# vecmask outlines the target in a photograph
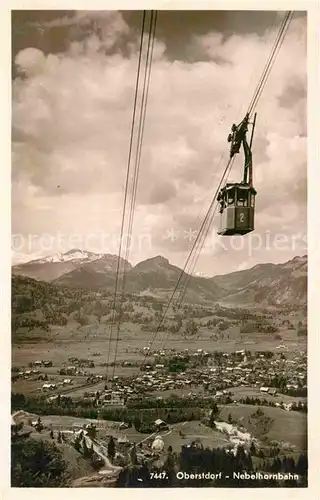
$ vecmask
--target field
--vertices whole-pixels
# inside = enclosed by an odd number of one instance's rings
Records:
[[[279,408],[269,407],[262,407],[263,413],[275,421],[274,422],[270,430],[266,435],[269,439],[289,443],[294,446],[297,450],[305,451],[307,448],[307,415],[296,412],[288,412]],[[258,406],[248,405],[226,405],[221,407],[220,417],[227,422],[228,418],[228,415],[231,414],[232,418],[239,424],[244,426],[248,431],[254,434],[254,428],[249,422],[251,414],[257,411]]]
[[[192,441],[197,441],[202,443],[205,448],[222,447],[229,444],[229,440],[221,433],[211,429],[198,421],[179,423],[171,425],[169,431],[162,431],[151,434],[143,434],[136,431],[133,427],[121,432],[118,428],[119,422],[107,422],[103,420],[93,420],[75,417],[59,416],[43,416],[41,419],[45,427],[51,428],[54,430],[71,430],[73,424],[84,425],[92,422],[97,426],[98,434],[98,438],[103,441],[111,435],[116,438],[123,438],[125,436],[132,442],[138,443],[148,441],[152,442],[155,437],[159,435],[164,439],[165,451],[170,444],[175,452],[181,452],[181,446]],[[184,436],[179,435],[180,430],[183,432]]]
[[[196,421],[177,424],[173,424],[170,428],[171,432],[163,437],[165,445],[165,447],[172,446],[173,450],[179,452],[182,445],[196,441],[200,442],[205,449],[207,447],[211,449],[213,448],[224,447],[230,444],[229,440],[221,433],[210,428],[197,421]],[[179,433],[180,429],[185,436],[181,437]]]
[[[276,396],[272,396],[267,393],[261,393],[258,387],[250,387],[240,386],[238,387],[234,387],[229,390],[233,393],[234,398],[238,400],[242,398],[248,397],[252,397],[262,399],[264,399],[268,401],[272,401],[273,403],[280,402],[287,404],[294,402],[299,402],[299,401],[303,402],[307,400],[307,398],[299,397],[293,397],[288,395],[282,394],[277,394]]]
[[[12,358],[13,364],[26,365],[31,361],[38,359],[46,359],[51,361],[56,365],[67,362],[69,356],[80,357],[89,357],[98,364],[106,361],[109,344],[109,326],[105,324],[95,324],[78,328],[75,324],[71,323],[66,326],[54,327],[46,340],[25,344],[13,344]],[[259,350],[269,350],[277,353],[280,341],[273,339],[272,335],[258,333],[246,335],[244,339],[239,333],[239,327],[232,327],[228,333],[229,337],[224,336],[216,340],[212,337],[215,333],[214,329],[200,328],[196,337],[186,338],[179,334],[169,334],[159,333],[153,346],[156,350],[162,348],[165,336],[165,347],[179,350],[184,349],[195,350],[200,348],[210,351],[217,350],[228,352],[244,348],[254,351]],[[127,360],[138,361],[143,357],[139,351],[146,346],[153,336],[154,331],[146,332],[141,331],[140,325],[124,324],[121,329],[117,354],[117,361]],[[281,329],[281,336],[287,348],[285,352],[306,349],[307,343],[305,338],[297,337],[296,331]],[[111,345],[110,361],[114,359],[114,340]],[[124,374],[130,372],[130,368],[121,368]],[[100,354],[98,357],[93,354]]]

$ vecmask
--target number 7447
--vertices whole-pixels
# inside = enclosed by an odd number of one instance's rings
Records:
[[[167,474],[164,470],[163,472],[151,472],[150,475],[150,479],[165,479],[167,478]]]

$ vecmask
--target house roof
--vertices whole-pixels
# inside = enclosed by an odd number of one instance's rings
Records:
[[[154,421],[155,425],[159,425],[164,424],[166,423],[163,421],[164,420],[158,419]]]

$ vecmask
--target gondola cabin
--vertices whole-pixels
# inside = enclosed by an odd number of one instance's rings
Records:
[[[228,236],[237,235],[244,235],[254,230],[254,215],[256,190],[249,184],[239,183],[227,183],[219,194],[218,200],[220,204],[220,227],[218,233],[220,235]]]

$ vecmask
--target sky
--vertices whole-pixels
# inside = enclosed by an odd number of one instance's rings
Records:
[[[103,253],[117,254],[121,221],[139,50],[142,11],[12,11],[12,233],[13,263],[78,248]],[[231,125],[243,118],[269,55],[284,13],[265,11],[159,11],[151,74],[132,239],[129,260],[133,264],[158,255],[166,257],[173,264],[183,267],[228,160],[229,148],[227,138]],[[295,14],[257,106],[257,121],[253,145],[254,183],[257,193],[254,232],[244,237],[217,237],[219,217],[215,218],[195,270],[199,274],[210,276],[245,269],[264,262],[282,262],[306,253],[307,209],[307,20],[304,12]],[[243,156],[239,153],[228,181],[240,181]]]

